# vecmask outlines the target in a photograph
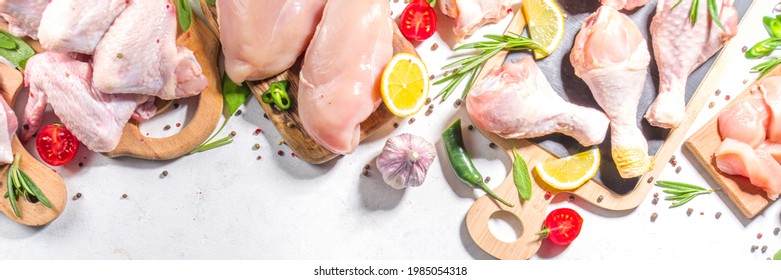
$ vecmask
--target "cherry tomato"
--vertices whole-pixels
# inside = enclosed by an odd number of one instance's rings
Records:
[[[400,29],[405,38],[410,40],[421,41],[430,38],[435,32],[437,28],[437,19],[435,11],[426,0],[413,0],[403,11],[400,17]]]
[[[574,210],[567,208],[560,208],[552,211],[546,218],[544,222],[544,229],[539,233],[543,238],[547,237],[552,242],[559,245],[566,245],[571,243],[580,233],[583,221],[582,217]]]
[[[36,148],[41,159],[48,164],[54,166],[60,166],[70,161],[77,153],[79,146],[79,140],[62,124],[57,123],[48,125],[41,129],[38,134],[36,140]]]

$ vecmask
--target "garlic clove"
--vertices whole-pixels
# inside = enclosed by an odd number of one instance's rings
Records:
[[[436,150],[435,146],[421,137],[405,133],[388,139],[382,151],[377,159],[377,167],[382,175],[385,182],[393,188],[400,189],[420,186],[424,181],[428,170],[433,161],[436,156]]]

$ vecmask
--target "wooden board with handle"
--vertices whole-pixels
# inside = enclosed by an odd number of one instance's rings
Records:
[[[519,153],[526,161],[532,175],[533,192],[530,200],[521,202],[511,174],[510,173],[494,191],[500,196],[515,206],[511,208],[496,202],[487,196],[482,196],[471,206],[466,215],[466,226],[471,237],[479,247],[491,255],[500,259],[527,259],[534,255],[542,244],[542,240],[536,233],[541,229],[550,200],[544,198],[546,191],[555,196],[560,193],[571,193],[592,204],[604,209],[618,211],[634,209],[645,199],[653,185],[654,179],[658,177],[666,165],[668,160],[683,141],[688,130],[707,101],[719,76],[716,72],[726,67],[719,54],[714,65],[706,75],[701,84],[686,106],[686,117],[678,128],[672,129],[664,142],[655,155],[653,161],[654,168],[642,176],[633,190],[625,195],[619,195],[595,180],[591,180],[576,190],[569,192],[559,191],[548,186],[531,170],[534,165],[556,158],[553,154],[534,143],[521,139],[505,139],[493,134],[481,131],[488,139],[503,149],[512,162],[513,156],[513,148],[517,148]],[[523,230],[517,240],[508,243],[497,239],[489,230],[488,223],[492,215],[502,210],[517,218],[521,223]],[[483,77],[495,67],[502,65],[508,52],[502,52],[487,62],[479,77]],[[525,26],[525,21],[521,13],[517,13],[506,31],[520,34]]]
[[[729,175],[720,171],[716,166],[715,157],[715,153],[723,141],[720,135],[718,127],[718,115],[716,115],[684,143],[684,147],[688,150],[697,162],[723,190],[742,213],[749,218],[753,218],[768,206],[772,202],[767,196],[765,192],[752,185],[748,178],[741,176]],[[749,96],[751,89],[759,84],[762,80],[753,83],[740,94],[725,109],[730,108]],[[781,76],[781,68],[779,66],[766,75],[763,79],[774,76]]]
[[[12,150],[14,154],[20,154],[20,169],[30,176],[53,206],[50,210],[41,203],[31,203],[22,197],[18,199],[17,203],[21,219],[15,215],[8,199],[0,197],[0,211],[16,222],[30,226],[40,226],[45,225],[56,219],[65,208],[67,199],[67,189],[61,177],[49,167],[40,162],[28,152],[15,135],[12,141]],[[15,103],[16,98],[22,87],[23,81],[22,73],[4,64],[0,64],[0,92],[7,103],[11,106]],[[4,194],[8,189],[7,174],[10,164],[3,166],[0,170],[0,194]]]

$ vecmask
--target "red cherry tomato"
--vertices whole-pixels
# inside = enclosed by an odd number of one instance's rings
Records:
[[[405,37],[410,40],[421,41],[430,38],[435,32],[437,28],[437,19],[435,11],[426,0],[413,0],[403,11],[400,17],[400,30]]]
[[[547,237],[552,242],[559,245],[566,245],[571,243],[580,233],[583,221],[582,217],[574,210],[567,208],[560,208],[552,211],[546,218],[544,222],[544,229],[540,234],[543,238]]]
[[[57,123],[48,125],[41,129],[38,134],[36,140],[36,147],[39,155],[43,161],[52,166],[60,166],[70,161],[77,153],[79,146],[79,140],[62,124]]]

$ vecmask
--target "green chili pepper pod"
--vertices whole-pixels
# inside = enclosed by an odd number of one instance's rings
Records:
[[[781,43],[781,39],[772,38],[768,38],[756,44],[752,47],[746,51],[745,56],[747,58],[758,58],[766,56],[773,52]]]
[[[771,38],[781,38],[781,17],[776,16],[778,17],[765,16],[763,19],[763,23],[766,30]]]
[[[484,184],[482,176],[474,165],[469,154],[464,147],[461,129],[461,123],[460,118],[442,133],[442,138],[448,158],[450,164],[454,172],[461,181],[473,188],[479,188],[485,192],[491,197],[509,207],[515,207],[501,198],[492,191],[488,186]]]
[[[284,110],[288,110],[291,106],[291,100],[287,92],[287,89],[290,83],[286,80],[274,82],[270,85],[269,89],[265,91],[261,97],[262,101],[267,104],[276,104],[279,109]]]

